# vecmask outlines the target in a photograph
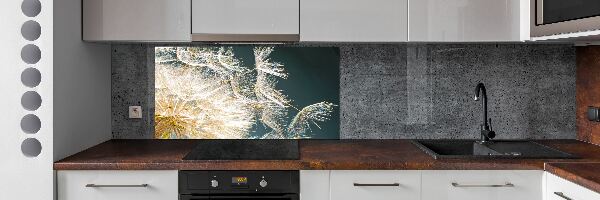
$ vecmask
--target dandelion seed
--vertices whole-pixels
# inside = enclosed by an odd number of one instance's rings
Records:
[[[238,138],[252,138],[283,139],[291,136],[295,138],[308,137],[306,132],[310,130],[312,124],[319,127],[318,123],[327,121],[330,116],[335,105],[327,102],[316,103],[303,108],[288,125],[288,117],[289,109],[296,110],[291,101],[284,93],[276,87],[279,80],[286,79],[289,75],[282,64],[271,60],[270,56],[273,51],[273,47],[257,47],[253,49],[255,62],[254,68],[244,67],[242,62],[235,56],[232,47],[156,47],[155,52],[155,138],[165,139],[178,138],[198,138],[211,139],[225,138],[229,139]],[[258,136],[250,136],[253,126],[261,124],[266,128],[267,132]]]
[[[328,102],[320,102],[305,107],[295,116],[289,125],[287,129],[291,136],[295,138],[299,138],[306,137],[306,132],[311,130],[310,125],[313,124],[319,128],[318,122],[324,122],[328,120],[332,113],[333,109],[336,105]]]

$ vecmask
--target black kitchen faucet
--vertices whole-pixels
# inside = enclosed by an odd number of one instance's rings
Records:
[[[496,133],[492,130],[491,123],[491,118],[489,118],[489,122],[488,124],[487,109],[487,98],[486,89],[483,83],[479,83],[476,87],[474,99],[475,101],[479,101],[482,97],[483,98],[482,102],[483,112],[483,122],[481,125],[481,143],[486,143],[488,142],[495,137]],[[481,93],[481,98],[480,95],[480,91]]]

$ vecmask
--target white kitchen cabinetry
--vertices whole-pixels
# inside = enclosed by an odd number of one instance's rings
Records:
[[[300,10],[300,41],[314,42],[407,42],[408,0],[302,0]]]
[[[118,171],[97,171],[75,170],[70,170],[66,171],[57,171],[57,194],[58,200],[131,200],[135,199],[152,200],[178,200],[178,175],[177,171],[166,170],[162,171],[153,171],[149,170],[137,171],[120,170]],[[144,188],[143,184],[147,184]]]
[[[530,20],[529,1],[525,0],[409,0],[409,36],[407,40],[417,42],[470,42],[503,41],[522,41],[530,39]]]
[[[363,200],[367,199],[372,200],[415,200],[420,198],[421,186],[420,171],[408,171],[388,170],[384,171],[370,170],[360,171],[352,170],[348,171],[344,170],[333,170],[330,176],[330,196],[331,200]]]
[[[546,185],[545,200],[600,200],[600,194],[583,187],[574,183],[568,181],[564,179],[550,173],[546,172],[545,177],[546,175]]]
[[[298,40],[299,28],[299,20],[300,5],[299,0],[192,0],[192,26],[193,40],[198,41],[252,41],[265,40],[269,41],[278,40],[287,40],[291,39]]]
[[[330,170],[301,170],[300,173],[300,199],[305,200],[329,200],[330,188]]]
[[[542,183],[543,171],[527,170],[462,170],[450,171],[443,170],[439,171],[422,171],[422,200],[505,200],[509,199],[514,200],[543,200],[543,190]]]
[[[191,13],[190,0],[83,0],[83,40],[88,41],[190,41],[191,23]]]

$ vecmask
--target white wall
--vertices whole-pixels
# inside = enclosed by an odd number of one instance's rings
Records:
[[[58,160],[105,141],[111,139],[111,85],[110,44],[84,43],[81,39],[81,0],[54,0],[54,7],[54,117],[54,160]]]
[[[53,196],[53,173],[52,169],[53,157],[53,124],[52,120],[53,102],[53,72],[52,68],[53,58],[52,46],[53,40],[52,1],[41,0],[41,13],[34,17],[27,17],[21,11],[22,0],[2,0],[0,4],[0,107],[0,126],[2,130],[0,134],[0,199],[5,200],[15,199],[32,200],[50,200]],[[25,40],[21,35],[21,25],[28,20],[35,20],[41,25],[41,37],[33,41]],[[21,74],[27,67],[33,67],[39,70],[42,76],[41,82],[38,86],[31,88],[24,86],[21,82]],[[27,114],[36,114],[40,119],[41,123],[40,130],[34,134],[27,134],[22,131],[20,125],[21,118]],[[41,107],[32,111],[28,111],[21,106],[21,95],[27,91],[35,91],[42,97]],[[36,64],[26,64],[21,58],[20,53],[23,46],[29,44],[37,45],[41,51],[41,59]],[[33,138],[41,142],[41,153],[35,157],[26,157],[21,151],[21,144],[27,138]]]
[[[110,45],[87,44],[81,43],[80,0],[41,0],[41,12],[37,15],[29,17],[23,14],[21,10],[22,0],[0,1],[0,63],[0,110],[2,114],[0,118],[0,126],[2,130],[0,138],[0,199],[26,199],[49,200],[54,198],[53,162],[57,160],[109,139],[111,135],[110,128]],[[30,42],[20,35],[22,23],[32,19],[39,23],[41,28],[41,36]],[[21,128],[21,118],[29,113],[39,117],[41,123],[40,130],[35,133],[27,134]],[[37,63],[27,64],[21,58],[21,48],[29,44],[38,46],[41,52],[41,58]],[[21,83],[21,73],[27,68],[34,68],[40,70],[41,82],[38,86],[28,87]],[[21,96],[27,91],[35,91],[41,96],[42,102],[39,108],[27,110],[21,104]],[[41,144],[41,153],[33,157],[26,157],[21,150],[21,144],[26,139],[37,139]]]

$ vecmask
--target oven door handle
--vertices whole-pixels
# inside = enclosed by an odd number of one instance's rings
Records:
[[[180,200],[201,200],[214,199],[218,200],[220,199],[224,200],[233,199],[246,199],[250,200],[255,199],[279,199],[294,200],[298,200],[298,195],[294,194],[274,195],[258,195],[252,194],[244,195],[237,194],[239,195],[208,195],[204,196],[186,195],[180,195]]]

